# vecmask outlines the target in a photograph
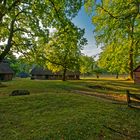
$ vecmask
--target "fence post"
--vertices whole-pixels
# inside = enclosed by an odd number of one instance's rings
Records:
[[[130,97],[130,93],[129,90],[126,90],[127,100],[127,104],[130,108],[131,107],[130,103],[131,103]]]

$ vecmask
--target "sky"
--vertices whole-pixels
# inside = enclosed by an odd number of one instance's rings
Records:
[[[93,26],[91,19],[92,21],[92,17],[88,15],[85,11],[84,7],[82,7],[78,14],[73,20],[73,22],[74,24],[82,29],[84,28],[85,30],[85,37],[87,38],[88,42],[88,43],[84,48],[82,51],[82,53],[86,54],[84,55],[93,56],[99,54],[101,50],[100,47],[97,47],[93,32],[94,30],[94,24]]]

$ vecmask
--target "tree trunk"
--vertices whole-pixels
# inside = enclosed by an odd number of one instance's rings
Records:
[[[99,74],[96,74],[97,79],[99,79]]]
[[[129,77],[132,81],[133,77],[133,50],[132,45],[129,53]]]
[[[10,28],[10,32],[9,37],[7,43],[7,44],[4,50],[0,55],[0,61],[2,61],[9,52],[12,46],[12,40],[14,33],[14,26],[15,20],[14,18],[11,22]]]
[[[133,37],[134,33],[134,28],[135,20],[135,16],[132,20],[132,23],[130,29],[130,33],[131,31],[129,38],[127,38],[131,40],[129,52],[129,77],[132,81],[133,79],[133,73],[134,59],[134,48],[133,50],[134,44],[134,35]]]
[[[66,73],[67,69],[65,68],[64,67],[63,74],[62,80],[65,81],[66,81]]]
[[[116,79],[118,79],[119,75],[120,74],[116,73]]]

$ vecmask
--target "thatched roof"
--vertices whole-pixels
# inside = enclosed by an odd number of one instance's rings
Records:
[[[80,72],[72,71],[69,70],[65,73],[68,75],[80,75]]]
[[[0,74],[14,74],[14,72],[10,67],[8,63],[0,62]]]
[[[34,75],[53,75],[53,74],[50,70],[39,67],[36,67],[32,69],[31,74]]]
[[[133,72],[140,72],[140,65],[135,69],[134,70]]]
[[[31,74],[34,75],[62,75],[63,73],[63,71],[61,71],[53,73],[51,70],[45,69],[41,67],[36,67],[32,69]],[[67,76],[74,75],[80,75],[80,72],[73,72],[69,70],[67,70],[66,74]]]
[[[66,74],[67,76],[74,75],[80,75],[80,72],[75,72],[68,70],[67,69]],[[63,71],[61,71],[53,73],[55,75],[63,75]]]

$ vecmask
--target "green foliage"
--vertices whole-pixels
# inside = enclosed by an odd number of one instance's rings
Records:
[[[112,73],[121,74],[128,73],[129,69],[128,68],[128,62],[129,60],[128,55],[125,54],[127,54],[129,50],[127,48],[127,44],[126,44],[123,46],[120,45],[120,46],[115,47],[114,44],[112,44],[107,46],[106,46],[102,48],[103,50],[100,54],[99,58],[98,63],[99,66],[106,69],[107,70]]]
[[[80,58],[80,62],[81,60],[80,65],[80,70],[81,74],[85,74],[89,73],[92,74],[93,72],[95,61],[93,57],[90,57],[85,55],[81,55]]]
[[[16,75],[17,75],[22,72],[27,73],[29,73],[33,64],[28,62],[29,61],[25,61],[27,60],[22,56],[21,56],[17,58],[12,54],[10,55],[8,55],[7,58],[8,62],[9,62],[11,67],[15,74]]]
[[[93,16],[93,23],[94,23],[96,27],[95,31],[96,33],[97,41],[99,41],[99,43],[106,43],[115,42],[115,43],[119,42],[119,39],[121,39],[121,42],[123,38],[126,39],[124,38],[128,39],[128,37],[130,34],[136,35],[140,34],[138,32],[139,29],[137,28],[139,24],[138,20],[139,16],[139,14],[137,10],[138,6],[137,4],[137,0],[134,1],[136,2],[129,1],[125,2],[122,0],[112,0],[114,1],[107,0],[103,0],[102,3],[97,5],[96,10],[95,16]],[[133,25],[135,29],[134,30],[135,34],[132,31],[132,27]],[[134,23],[133,22],[132,20],[134,20]],[[135,23],[135,26],[134,24]]]
[[[49,36],[49,28],[57,28],[57,29],[67,25],[66,21],[68,17],[70,19],[74,17],[77,13],[82,5],[82,0],[78,0],[74,1],[70,0],[65,1],[63,0],[59,1],[49,0],[41,1],[35,0],[31,1],[23,0],[25,1],[14,0],[16,1],[8,0],[2,0],[0,3],[0,28],[1,26],[0,35],[0,41],[6,41],[4,45],[0,48],[1,49],[0,60],[2,60],[10,51],[18,53],[20,52],[26,55],[31,51],[35,51],[36,53],[36,48],[38,44],[39,44],[41,40],[44,42],[48,42]]]
[[[100,75],[106,72],[105,69],[100,67],[96,65],[94,68],[93,72],[96,76],[98,79],[100,76]]]
[[[84,7],[85,7],[85,11],[89,14],[91,14],[92,13],[94,8],[93,8],[96,2],[96,0],[85,0]]]
[[[140,36],[140,27],[139,29],[140,22],[139,18],[140,20],[139,6],[140,2],[137,0],[123,1],[125,0],[102,0],[101,2],[96,5],[96,9],[94,15],[92,19],[93,23],[95,26],[95,31],[94,31],[96,38],[97,43],[105,47],[113,46],[114,48],[116,47],[115,51],[113,51],[113,54],[108,54],[109,59],[112,60],[110,63],[112,63],[111,65],[110,71],[118,71],[119,67],[124,69],[122,70],[119,70],[119,74],[120,73],[124,71],[125,67],[127,72],[128,71],[130,78],[133,78],[133,70],[135,66],[136,62],[136,58],[137,58],[139,54],[135,52],[139,52],[140,46],[140,44],[138,36]],[[106,52],[101,54],[103,58],[104,53],[107,56]],[[121,62],[116,63],[120,59]],[[108,63],[105,58],[104,62],[105,60],[106,62],[104,63]],[[120,54],[122,55],[118,57],[119,53]],[[125,65],[129,66],[128,67],[127,69]],[[122,68],[119,65],[123,65]],[[119,48],[121,47],[125,49],[123,49]],[[108,48],[103,50],[108,50]],[[114,67],[116,68],[114,70],[113,66]],[[116,62],[112,62],[113,60]]]
[[[62,70],[66,70],[79,71],[79,62],[82,46],[86,44],[87,40],[83,37],[84,33],[84,30],[80,30],[82,29],[75,27],[74,24],[69,21],[69,25],[68,23],[67,26],[61,29],[56,31],[51,37],[49,42],[45,45],[44,49],[45,53],[43,55],[44,60],[46,60],[46,64],[48,68],[55,72],[58,71]]]

